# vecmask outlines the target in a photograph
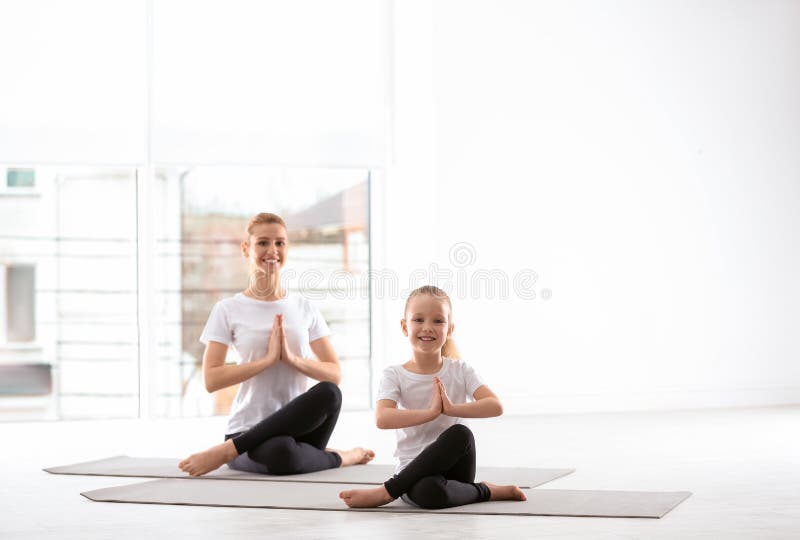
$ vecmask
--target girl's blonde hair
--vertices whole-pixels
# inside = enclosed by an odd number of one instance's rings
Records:
[[[444,290],[432,285],[426,285],[413,290],[409,295],[405,304],[404,317],[407,312],[410,301],[413,297],[421,295],[429,295],[442,301],[448,306],[449,316],[452,323],[452,304],[449,297]],[[452,338],[448,337],[442,349],[442,356],[455,359],[460,359],[460,354]]]
[[[250,236],[252,235],[254,227],[264,224],[278,224],[287,229],[287,227],[283,219],[278,215],[271,213],[259,213],[251,218],[248,223],[245,230],[246,236],[245,241],[249,246]]]

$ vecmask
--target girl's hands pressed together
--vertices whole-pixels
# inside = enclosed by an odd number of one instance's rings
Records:
[[[429,407],[429,411],[436,413],[436,417],[437,416],[442,413],[443,409],[442,403],[441,388],[437,377],[434,381],[432,388],[432,392],[431,403]]]
[[[439,391],[441,396],[442,408],[442,414],[449,416],[453,416],[453,405],[448,396],[443,382],[437,377],[435,379],[435,384],[439,387]]]

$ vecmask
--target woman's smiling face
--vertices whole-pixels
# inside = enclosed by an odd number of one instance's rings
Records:
[[[419,294],[409,300],[405,318],[401,320],[401,327],[404,334],[409,340],[413,349],[420,352],[431,353],[441,349],[452,332],[453,325],[450,319],[450,308],[445,300],[429,294]]]
[[[282,225],[275,223],[257,224],[252,230],[249,240],[249,245],[243,245],[244,254],[250,262],[251,267],[267,273],[278,272],[284,265],[286,260],[288,241],[286,230]]]

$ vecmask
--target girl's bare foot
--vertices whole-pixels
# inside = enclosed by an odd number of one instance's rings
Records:
[[[340,492],[339,496],[350,508],[365,508],[378,507],[389,503],[394,500],[386,490],[384,486],[381,486],[369,489],[363,489],[349,490]]]
[[[238,453],[231,439],[221,444],[210,448],[202,452],[193,454],[179,463],[179,468],[192,476],[199,476],[205,474],[218,468],[237,457]]]
[[[483,483],[490,489],[490,500],[510,500],[523,501],[527,500],[525,493],[518,487],[514,485],[508,485],[500,486],[484,481]]]
[[[341,466],[342,467],[359,464],[366,464],[376,456],[373,450],[357,447],[349,450],[326,449],[327,451],[334,452],[340,455],[342,461]]]

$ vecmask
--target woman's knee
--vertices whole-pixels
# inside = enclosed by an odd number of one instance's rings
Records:
[[[248,452],[248,456],[255,461],[264,464],[270,474],[280,475],[293,474],[297,472],[300,466],[296,450],[297,444],[295,440],[289,436],[278,436],[267,440],[255,449]]]
[[[419,506],[426,509],[436,509],[448,507],[448,497],[446,487],[446,479],[440,475],[436,475],[423,478],[414,484],[407,494],[412,501]]]
[[[317,384],[308,391],[323,395],[324,395],[327,402],[331,404],[334,407],[341,407],[342,401],[342,396],[340,388],[334,383],[326,381],[322,381]]]

